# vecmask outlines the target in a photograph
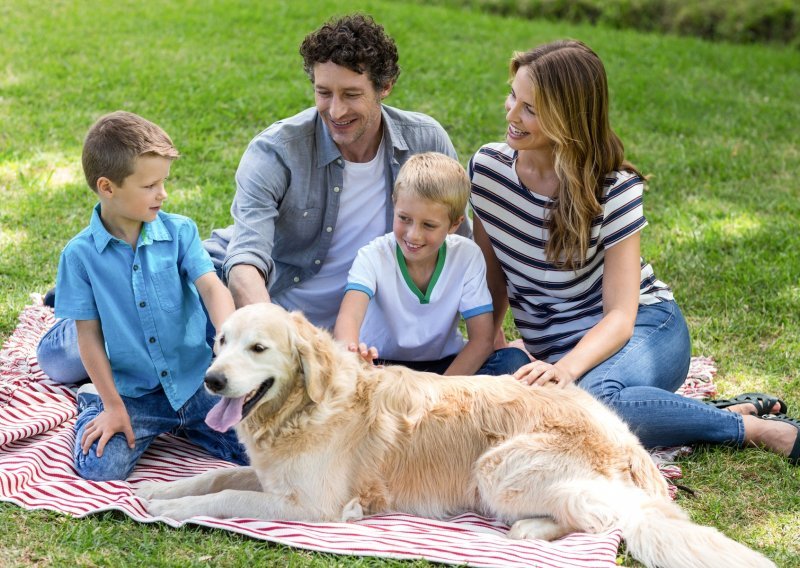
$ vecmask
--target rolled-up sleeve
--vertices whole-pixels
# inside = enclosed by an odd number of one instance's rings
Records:
[[[253,142],[243,156],[236,174],[236,191],[231,208],[231,213],[234,220],[234,229],[223,267],[226,280],[230,270],[234,265],[247,264],[256,267],[262,274],[268,284],[274,276],[274,264],[272,253],[275,241],[275,226],[278,215],[278,208],[290,182],[290,171],[276,149],[268,141],[261,139]]]

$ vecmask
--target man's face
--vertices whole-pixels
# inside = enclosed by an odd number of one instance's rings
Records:
[[[360,162],[368,161],[373,158],[380,144],[381,128],[381,100],[391,92],[391,85],[379,92],[375,88],[366,73],[360,74],[332,62],[314,64],[314,84],[316,108],[325,122],[332,137],[345,159],[349,161]]]

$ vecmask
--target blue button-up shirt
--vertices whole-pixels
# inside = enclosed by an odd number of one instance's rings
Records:
[[[231,209],[235,225],[214,232],[204,244],[218,266],[222,266],[226,280],[231,268],[239,263],[255,266],[265,278],[270,294],[274,296],[296,284],[312,278],[320,269],[333,239],[333,232],[342,229],[336,226],[345,163],[316,108],[312,107],[292,117],[276,122],[253,139],[243,156],[236,174],[236,192]],[[392,228],[392,189],[400,167],[414,154],[433,151],[456,158],[456,152],[447,134],[438,122],[424,114],[405,111],[382,105],[383,140],[386,168],[385,190],[386,194],[385,233]],[[472,235],[467,222],[458,230],[461,235]]]
[[[153,222],[144,224],[135,251],[125,242],[111,235],[101,222],[99,203],[94,209],[90,225],[70,241],[62,251],[58,269],[55,312],[57,317],[100,321],[115,384],[120,396],[137,397],[163,388],[173,408],[177,410],[199,389],[211,358],[210,349],[206,342],[206,316],[193,281],[202,275],[214,270],[212,262],[202,246],[195,223],[186,217],[160,212]]]

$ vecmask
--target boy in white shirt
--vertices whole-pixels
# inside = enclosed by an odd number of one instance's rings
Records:
[[[393,192],[394,213],[393,232],[378,238],[360,249],[348,275],[348,282],[334,329],[334,336],[352,351],[359,352],[366,361],[378,364],[402,364],[414,369],[448,375],[511,374],[530,360],[521,349],[510,348],[493,351],[492,301],[487,285],[485,263],[479,247],[472,241],[454,233],[462,221],[470,190],[470,182],[460,163],[442,154],[430,152],[413,156],[400,169]],[[468,341],[460,332],[458,326],[461,316],[466,322]]]

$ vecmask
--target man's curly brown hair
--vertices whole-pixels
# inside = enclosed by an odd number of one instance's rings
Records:
[[[383,27],[375,22],[371,16],[360,14],[354,14],[335,19],[331,19],[315,31],[307,35],[300,46],[300,53],[304,60],[304,69],[310,80],[314,82],[314,64],[331,62],[361,74],[365,72],[377,91],[381,91],[395,82],[400,72],[398,64],[398,53],[394,40],[386,34]]]

